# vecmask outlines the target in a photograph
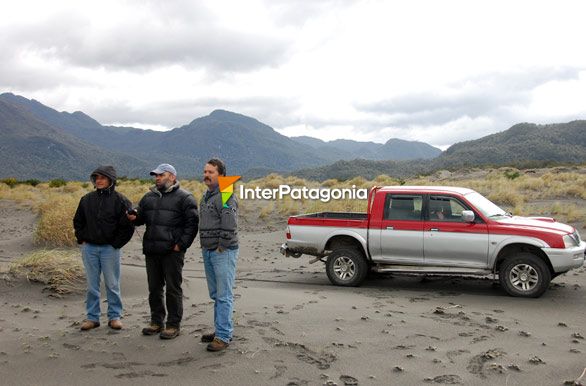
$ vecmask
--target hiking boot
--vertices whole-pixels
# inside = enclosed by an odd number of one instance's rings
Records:
[[[203,334],[201,337],[201,342],[206,343],[210,343],[214,340],[215,336],[215,333],[209,333],[207,334]]]
[[[173,339],[177,337],[179,335],[180,331],[179,327],[167,326],[160,334],[160,338],[163,339]]]
[[[148,336],[158,334],[162,331],[163,327],[160,325],[155,323],[151,323],[149,326],[142,329],[142,334]]]
[[[110,320],[108,323],[108,325],[111,329],[116,330],[121,330],[123,326],[120,320]]]
[[[215,337],[212,342],[207,345],[207,351],[216,352],[224,350],[229,346],[229,343],[227,343],[223,341],[216,337]]]
[[[81,331],[87,331],[96,328],[100,326],[100,323],[96,321],[86,320],[84,320],[81,325],[80,328]]]

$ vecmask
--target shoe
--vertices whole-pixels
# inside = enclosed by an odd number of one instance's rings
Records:
[[[173,339],[177,337],[180,333],[180,329],[178,327],[168,326],[162,331],[161,330],[160,337],[162,339]]]
[[[224,350],[229,346],[229,343],[227,343],[223,341],[216,337],[217,338],[214,338],[212,342],[207,345],[207,351],[216,352]]]
[[[84,320],[80,327],[81,332],[82,331],[87,331],[96,328],[100,326],[100,323],[96,321],[86,320]]]
[[[163,327],[161,325],[154,323],[151,322],[151,324],[149,326],[142,329],[142,334],[148,336],[158,334],[162,331]]]
[[[210,343],[214,340],[215,336],[215,333],[209,333],[207,334],[203,334],[201,337],[201,342],[206,343]]]
[[[110,320],[108,323],[108,325],[111,329],[116,330],[121,330],[123,326],[120,320],[116,319],[118,320]]]

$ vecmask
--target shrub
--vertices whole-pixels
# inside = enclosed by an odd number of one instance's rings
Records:
[[[34,187],[37,186],[40,182],[41,184],[41,181],[37,179],[29,179],[24,181],[21,183],[26,184]]]
[[[504,176],[508,179],[510,180],[514,180],[522,175],[521,174],[518,170],[507,170],[504,172]]]
[[[49,289],[59,294],[67,294],[81,291],[84,287],[85,277],[84,269],[80,261],[77,251],[49,250],[37,251],[18,260],[10,265],[10,273],[16,276],[25,277],[30,280],[48,285]]]
[[[56,188],[61,187],[67,185],[67,182],[63,179],[54,179],[49,181],[49,187],[52,188]]]
[[[40,218],[34,236],[35,243],[39,245],[47,245],[55,247],[70,247],[76,245],[72,221],[74,215],[79,201],[78,195],[58,195],[48,199],[39,207],[40,213]]]
[[[7,185],[11,188],[12,188],[18,184],[18,180],[16,178],[10,177],[9,178],[5,178],[1,180],[0,181],[1,182]]]
[[[515,207],[520,205],[524,203],[524,197],[518,193],[512,190],[501,190],[499,191],[495,191],[490,193],[487,198],[497,204],[498,204],[510,207]]]

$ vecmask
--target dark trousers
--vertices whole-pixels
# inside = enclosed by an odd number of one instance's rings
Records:
[[[179,328],[183,314],[183,295],[181,286],[182,282],[182,270],[184,263],[184,252],[175,252],[164,255],[146,255],[146,265],[149,293],[149,303],[151,311],[151,322],[163,326],[166,314],[167,314],[167,326]],[[165,291],[165,303],[163,297]]]

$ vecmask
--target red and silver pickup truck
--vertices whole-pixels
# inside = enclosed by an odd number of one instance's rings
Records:
[[[327,276],[334,285],[359,286],[370,271],[404,273],[472,275],[497,275],[502,287],[512,296],[539,297],[546,291],[552,278],[583,265],[585,257],[586,242],[582,241],[576,229],[546,217],[522,217],[512,216],[480,194],[468,188],[433,186],[372,187],[369,194],[367,213],[323,212],[289,217],[286,233],[287,241],[281,247],[281,253],[287,256],[299,257],[303,254],[316,256],[312,262],[325,261]]]

